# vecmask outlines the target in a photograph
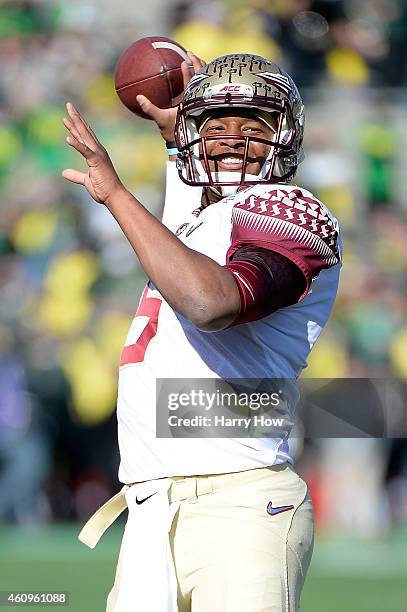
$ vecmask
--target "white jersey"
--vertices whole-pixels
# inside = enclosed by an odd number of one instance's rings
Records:
[[[257,185],[215,203],[199,212],[201,189],[186,186],[179,180],[174,162],[168,162],[166,200],[163,221],[187,246],[208,256],[224,266],[236,250],[245,243],[265,246],[286,256],[299,266],[307,279],[308,289],[304,298],[294,305],[282,308],[261,319],[212,333],[202,332],[173,310],[152,284],[146,286],[128,335],[121,359],[118,399],[118,427],[121,458],[119,478],[124,484],[165,477],[223,473],[241,471],[291,461],[287,431],[281,438],[213,438],[173,439],[156,437],[156,379],[261,378],[279,378],[295,381],[305,366],[308,354],[327,321],[336,296],[340,266],[338,225],[326,207],[308,192],[295,186],[281,185]],[[296,389],[291,385],[289,393],[289,408],[293,409],[297,400]]]

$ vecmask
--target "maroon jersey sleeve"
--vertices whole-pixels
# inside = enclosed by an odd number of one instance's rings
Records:
[[[226,267],[232,274],[236,282],[240,298],[240,312],[231,325],[236,325],[260,319],[283,307],[296,303],[304,293],[305,283],[304,276],[298,267],[285,257],[277,252],[253,246],[246,246],[237,250],[232,260]]]
[[[317,276],[322,269],[331,267],[339,262],[338,233],[335,221],[318,201],[305,194],[298,188],[290,190],[282,188],[272,188],[261,195],[251,195],[246,199],[236,204],[232,212],[232,224],[231,245],[227,253],[227,264],[232,261],[234,253],[246,245],[258,246],[281,254],[298,267],[305,279],[305,288],[301,300],[307,293],[313,278]]]

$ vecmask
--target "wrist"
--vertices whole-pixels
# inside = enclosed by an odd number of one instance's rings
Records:
[[[118,200],[119,200],[124,196],[128,195],[129,193],[128,191],[122,183],[120,183],[114,188],[106,199],[104,203],[106,207],[110,210],[115,204]]]
[[[168,156],[170,157],[177,156],[179,152],[178,148],[177,147],[177,143],[173,140],[165,140],[166,150]]]

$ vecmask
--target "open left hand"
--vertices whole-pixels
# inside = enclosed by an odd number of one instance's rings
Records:
[[[156,106],[146,97],[142,95],[138,95],[137,100],[145,114],[149,116],[157,125],[164,140],[168,142],[174,141],[175,138],[174,133],[177,111],[177,107],[166,109],[162,109]],[[184,84],[184,91],[190,80],[196,73],[199,69],[206,65],[206,63],[189,51],[187,56],[190,58],[191,64],[186,62],[182,62],[181,66]]]
[[[69,117],[64,117],[63,122],[65,126],[70,133],[66,140],[68,144],[78,151],[84,158],[88,166],[88,173],[72,169],[66,169],[62,171],[62,176],[70,181],[84,186],[92,197],[96,202],[106,204],[113,194],[119,190],[125,189],[118,176],[114,168],[107,151],[99,141],[91,128],[81,116],[72,103],[68,102],[66,106]]]

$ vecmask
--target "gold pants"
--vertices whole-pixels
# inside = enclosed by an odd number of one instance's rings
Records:
[[[169,535],[177,579],[179,612],[298,612],[300,594],[311,558],[313,545],[313,511],[306,485],[289,464],[228,474],[170,479],[169,500],[180,502],[180,507],[175,515]],[[116,594],[114,586],[108,600],[108,612],[121,612],[115,608]],[[120,569],[127,561],[121,553],[118,564],[116,585],[120,583]]]

